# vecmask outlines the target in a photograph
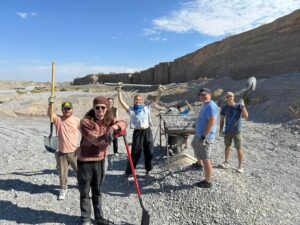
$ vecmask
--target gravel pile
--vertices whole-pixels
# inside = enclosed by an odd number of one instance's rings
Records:
[[[244,123],[245,173],[240,174],[235,171],[237,165],[236,152],[233,151],[229,169],[222,169],[217,166],[223,161],[224,144],[220,138],[216,140],[213,151],[213,189],[200,189],[193,184],[201,179],[201,171],[192,168],[188,165],[166,170],[164,166],[165,158],[164,150],[160,150],[156,143],[155,152],[154,169],[151,177],[146,177],[145,172],[141,163],[137,167],[144,205],[151,215],[151,224],[155,225],[210,224],[271,224],[300,224],[300,213],[299,134],[299,119],[283,124],[273,124],[248,122]],[[77,188],[77,181],[73,172],[69,173],[69,188],[66,199],[58,202],[57,197],[59,188],[54,155],[45,151],[43,144],[43,136],[49,135],[49,123],[47,119],[35,119],[19,118],[15,119],[1,118],[0,127],[1,164],[0,181],[0,224],[65,224],[69,225],[78,224],[80,215],[79,204],[79,194]],[[126,182],[123,176],[127,158],[122,140],[119,140],[120,156],[112,156],[112,149],[107,159],[107,173],[103,187],[103,208],[105,216],[117,224],[140,224],[142,212],[135,191],[134,184]],[[192,150],[190,146],[185,152],[192,154]],[[127,139],[131,138],[131,130]]]

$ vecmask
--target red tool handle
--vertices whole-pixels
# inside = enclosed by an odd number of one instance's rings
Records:
[[[141,198],[141,194],[140,189],[139,187],[137,178],[135,170],[133,164],[132,159],[129,148],[126,137],[126,134],[124,134],[123,137],[127,153],[129,161],[129,162],[131,169],[134,179],[134,181],[137,193],[139,198]]]

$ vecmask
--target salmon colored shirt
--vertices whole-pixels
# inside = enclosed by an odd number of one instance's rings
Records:
[[[55,122],[56,129],[56,133],[58,137],[59,147],[59,151],[63,153],[70,153],[75,151],[78,146],[78,140],[80,132],[80,119],[71,115],[69,118],[65,119],[64,120],[62,116],[57,116],[57,118]]]

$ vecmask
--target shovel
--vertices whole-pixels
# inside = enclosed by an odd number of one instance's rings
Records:
[[[50,135],[48,136],[44,136],[44,144],[47,151],[53,153],[58,149],[58,138],[57,136],[53,136],[53,103],[50,103],[49,108],[50,106]],[[54,97],[54,63],[52,63],[52,76],[51,93],[51,97]]]
[[[140,189],[138,183],[138,182],[135,170],[133,164],[129,148],[126,137],[126,134],[121,135],[123,136],[124,141],[128,157],[129,162],[134,179],[135,186],[136,190],[139,200],[143,212],[142,213],[142,218],[141,225],[149,225],[150,223],[150,216],[148,212],[145,208],[143,204]]]

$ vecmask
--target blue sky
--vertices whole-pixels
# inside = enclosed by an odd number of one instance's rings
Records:
[[[300,0],[246,0],[242,1],[232,0],[78,0],[2,0],[0,10],[0,24],[1,28],[0,43],[0,80],[17,80],[50,81],[51,75],[51,61],[56,62],[56,81],[71,81],[75,78],[84,76],[91,73],[132,72],[146,69],[160,62],[172,61],[179,57],[197,50],[205,45],[224,38],[224,36],[236,34],[272,21],[277,18],[288,14],[295,10],[300,8]]]

